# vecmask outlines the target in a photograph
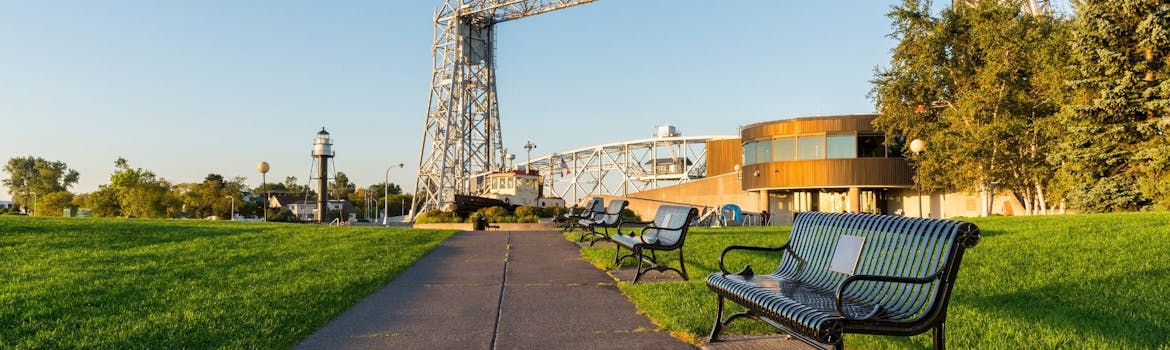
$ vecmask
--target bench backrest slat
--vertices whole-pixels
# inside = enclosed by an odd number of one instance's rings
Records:
[[[973,245],[978,238],[978,231],[972,224],[955,221],[858,214],[841,214],[810,212],[797,215],[790,237],[789,244],[795,256],[786,256],[774,274],[801,280],[818,288],[835,291],[848,275],[828,270],[838,239],[843,235],[866,237],[854,274],[920,278],[927,277],[942,271],[946,278],[926,284],[910,284],[883,282],[862,282],[851,284],[844,296],[868,304],[881,305],[888,319],[909,320],[923,317],[949,296],[949,283],[957,269],[957,261],[965,247]]]
[[[591,219],[595,221],[601,220],[604,216],[605,212],[605,208],[603,199],[599,197],[593,197],[587,205],[587,210],[589,211],[586,216],[586,217]]]
[[[617,199],[612,199],[609,203],[608,207],[602,211],[602,217],[596,220],[604,225],[610,226],[615,225],[619,222],[621,211],[627,207],[629,202],[627,200]]]
[[[697,210],[689,206],[667,205],[660,205],[657,210],[652,225],[659,228],[648,230],[647,234],[654,234],[658,239],[657,244],[669,246],[683,243],[686,233],[689,228],[690,221],[697,215]],[[668,228],[679,228],[671,230]]]

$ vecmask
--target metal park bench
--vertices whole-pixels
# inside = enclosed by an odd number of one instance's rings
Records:
[[[593,197],[582,207],[574,206],[560,218],[561,222],[561,228],[563,232],[570,232],[577,228],[581,219],[589,218],[593,215],[595,210],[600,211],[604,210],[602,199],[599,197]]]
[[[603,240],[610,240],[609,228],[616,228],[622,224],[621,212],[628,206],[629,202],[625,200],[617,199],[612,199],[604,210],[600,212],[599,216],[597,211],[593,219],[582,219],[580,222],[586,229],[578,241],[583,242],[586,237],[591,237],[590,246],[600,239]],[[604,231],[598,231],[599,228]]]
[[[688,280],[683,253],[683,246],[690,225],[698,215],[698,210],[689,206],[663,205],[658,207],[657,211],[653,220],[644,222],[627,222],[622,224],[631,224],[646,225],[638,235],[624,235],[619,231],[610,239],[616,244],[615,263],[619,267],[621,261],[629,256],[638,260],[637,272],[633,280],[635,284],[648,270],[656,270],[660,272],[674,271],[680,275],[684,280]],[[679,254],[679,260],[680,270],[658,263],[655,252],[677,250]],[[632,253],[625,255],[620,255],[623,247]],[[649,267],[643,268],[643,262],[650,263]],[[650,251],[650,257],[645,256],[646,251]]]
[[[946,311],[964,251],[976,245],[980,238],[980,231],[974,224],[956,221],[861,214],[841,214],[808,212],[796,216],[788,243],[778,247],[728,246],[718,260],[722,272],[709,275],[705,283],[718,296],[717,314],[710,341],[716,342],[724,326],[741,316],[763,321],[817,348],[829,343],[834,349],[843,349],[843,333],[911,336],[933,330],[934,349],[944,349]],[[749,265],[736,274],[728,272],[724,264],[725,255],[736,250],[783,252],[779,266],[769,274],[755,275]],[[745,307],[747,311],[722,319],[724,298]]]

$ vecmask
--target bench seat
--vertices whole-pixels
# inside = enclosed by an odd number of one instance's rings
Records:
[[[709,286],[734,292],[729,300],[753,310],[761,310],[762,315],[779,323],[786,328],[798,330],[823,342],[828,342],[833,339],[831,335],[842,331],[842,318],[835,305],[836,301],[835,291],[827,290],[793,279],[771,274],[746,277],[739,275],[723,275],[713,274],[708,276],[706,281]],[[859,319],[866,318],[879,307],[854,298],[846,298],[843,303],[844,314],[850,318]],[[881,317],[880,312],[872,316]]]
[[[626,222],[627,225],[644,225],[638,235],[623,235],[619,224],[618,233],[611,236],[610,240],[615,243],[615,265],[620,266],[621,261],[626,258],[633,258],[638,261],[637,272],[633,280],[635,284],[648,270],[667,271],[675,271],[685,280],[689,279],[686,270],[683,248],[690,225],[697,217],[698,210],[690,206],[670,205],[660,205],[657,210],[653,220],[642,222]],[[656,256],[656,251],[674,251],[678,250],[679,260],[679,268],[669,267],[659,263]],[[631,252],[626,255],[621,254],[623,248]],[[644,263],[649,263],[650,267],[644,267]]]

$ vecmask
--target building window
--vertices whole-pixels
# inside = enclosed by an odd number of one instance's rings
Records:
[[[885,152],[884,139],[883,135],[859,135],[857,141],[857,156],[863,158],[880,158],[886,156]]]
[[[756,143],[756,155],[757,163],[763,163],[772,161],[772,140],[764,140]]]
[[[827,158],[833,159],[848,158],[857,158],[857,145],[856,147],[857,140],[856,135],[829,135],[826,139]]]
[[[793,212],[802,212],[817,211],[817,202],[820,198],[815,198],[815,192],[802,191],[793,192]]]
[[[773,147],[773,161],[791,161],[796,159],[796,139],[791,137],[786,138],[780,138],[772,141]]]
[[[744,164],[747,165],[756,164],[756,158],[755,154],[756,148],[754,142],[744,143],[743,149],[744,153]]]
[[[798,139],[798,159],[802,160],[817,159],[825,159],[825,137],[818,135],[816,136],[800,136]]]

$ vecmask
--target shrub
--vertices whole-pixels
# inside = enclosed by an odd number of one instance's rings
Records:
[[[539,217],[535,215],[529,215],[525,216],[520,216],[517,220],[518,223],[535,223],[539,222]]]
[[[452,212],[448,212],[437,210],[431,210],[419,215],[415,222],[420,224],[437,223],[462,223],[464,220],[456,215]]]
[[[268,222],[299,222],[298,218],[287,208],[281,208],[277,209],[268,209]]]
[[[554,218],[561,217],[565,213],[566,213],[568,209],[562,206],[549,206],[551,207],[546,207],[542,209],[541,217],[550,217]]]
[[[477,214],[481,214],[486,216],[490,219],[494,216],[500,217],[507,216],[511,214],[508,210],[502,207],[495,206],[491,207],[478,209],[475,213]]]
[[[535,207],[529,206],[521,206],[515,209],[514,215],[518,217],[531,216],[539,216],[541,213],[541,209]]]
[[[627,208],[621,211],[620,216],[623,221],[642,221],[639,215]]]

